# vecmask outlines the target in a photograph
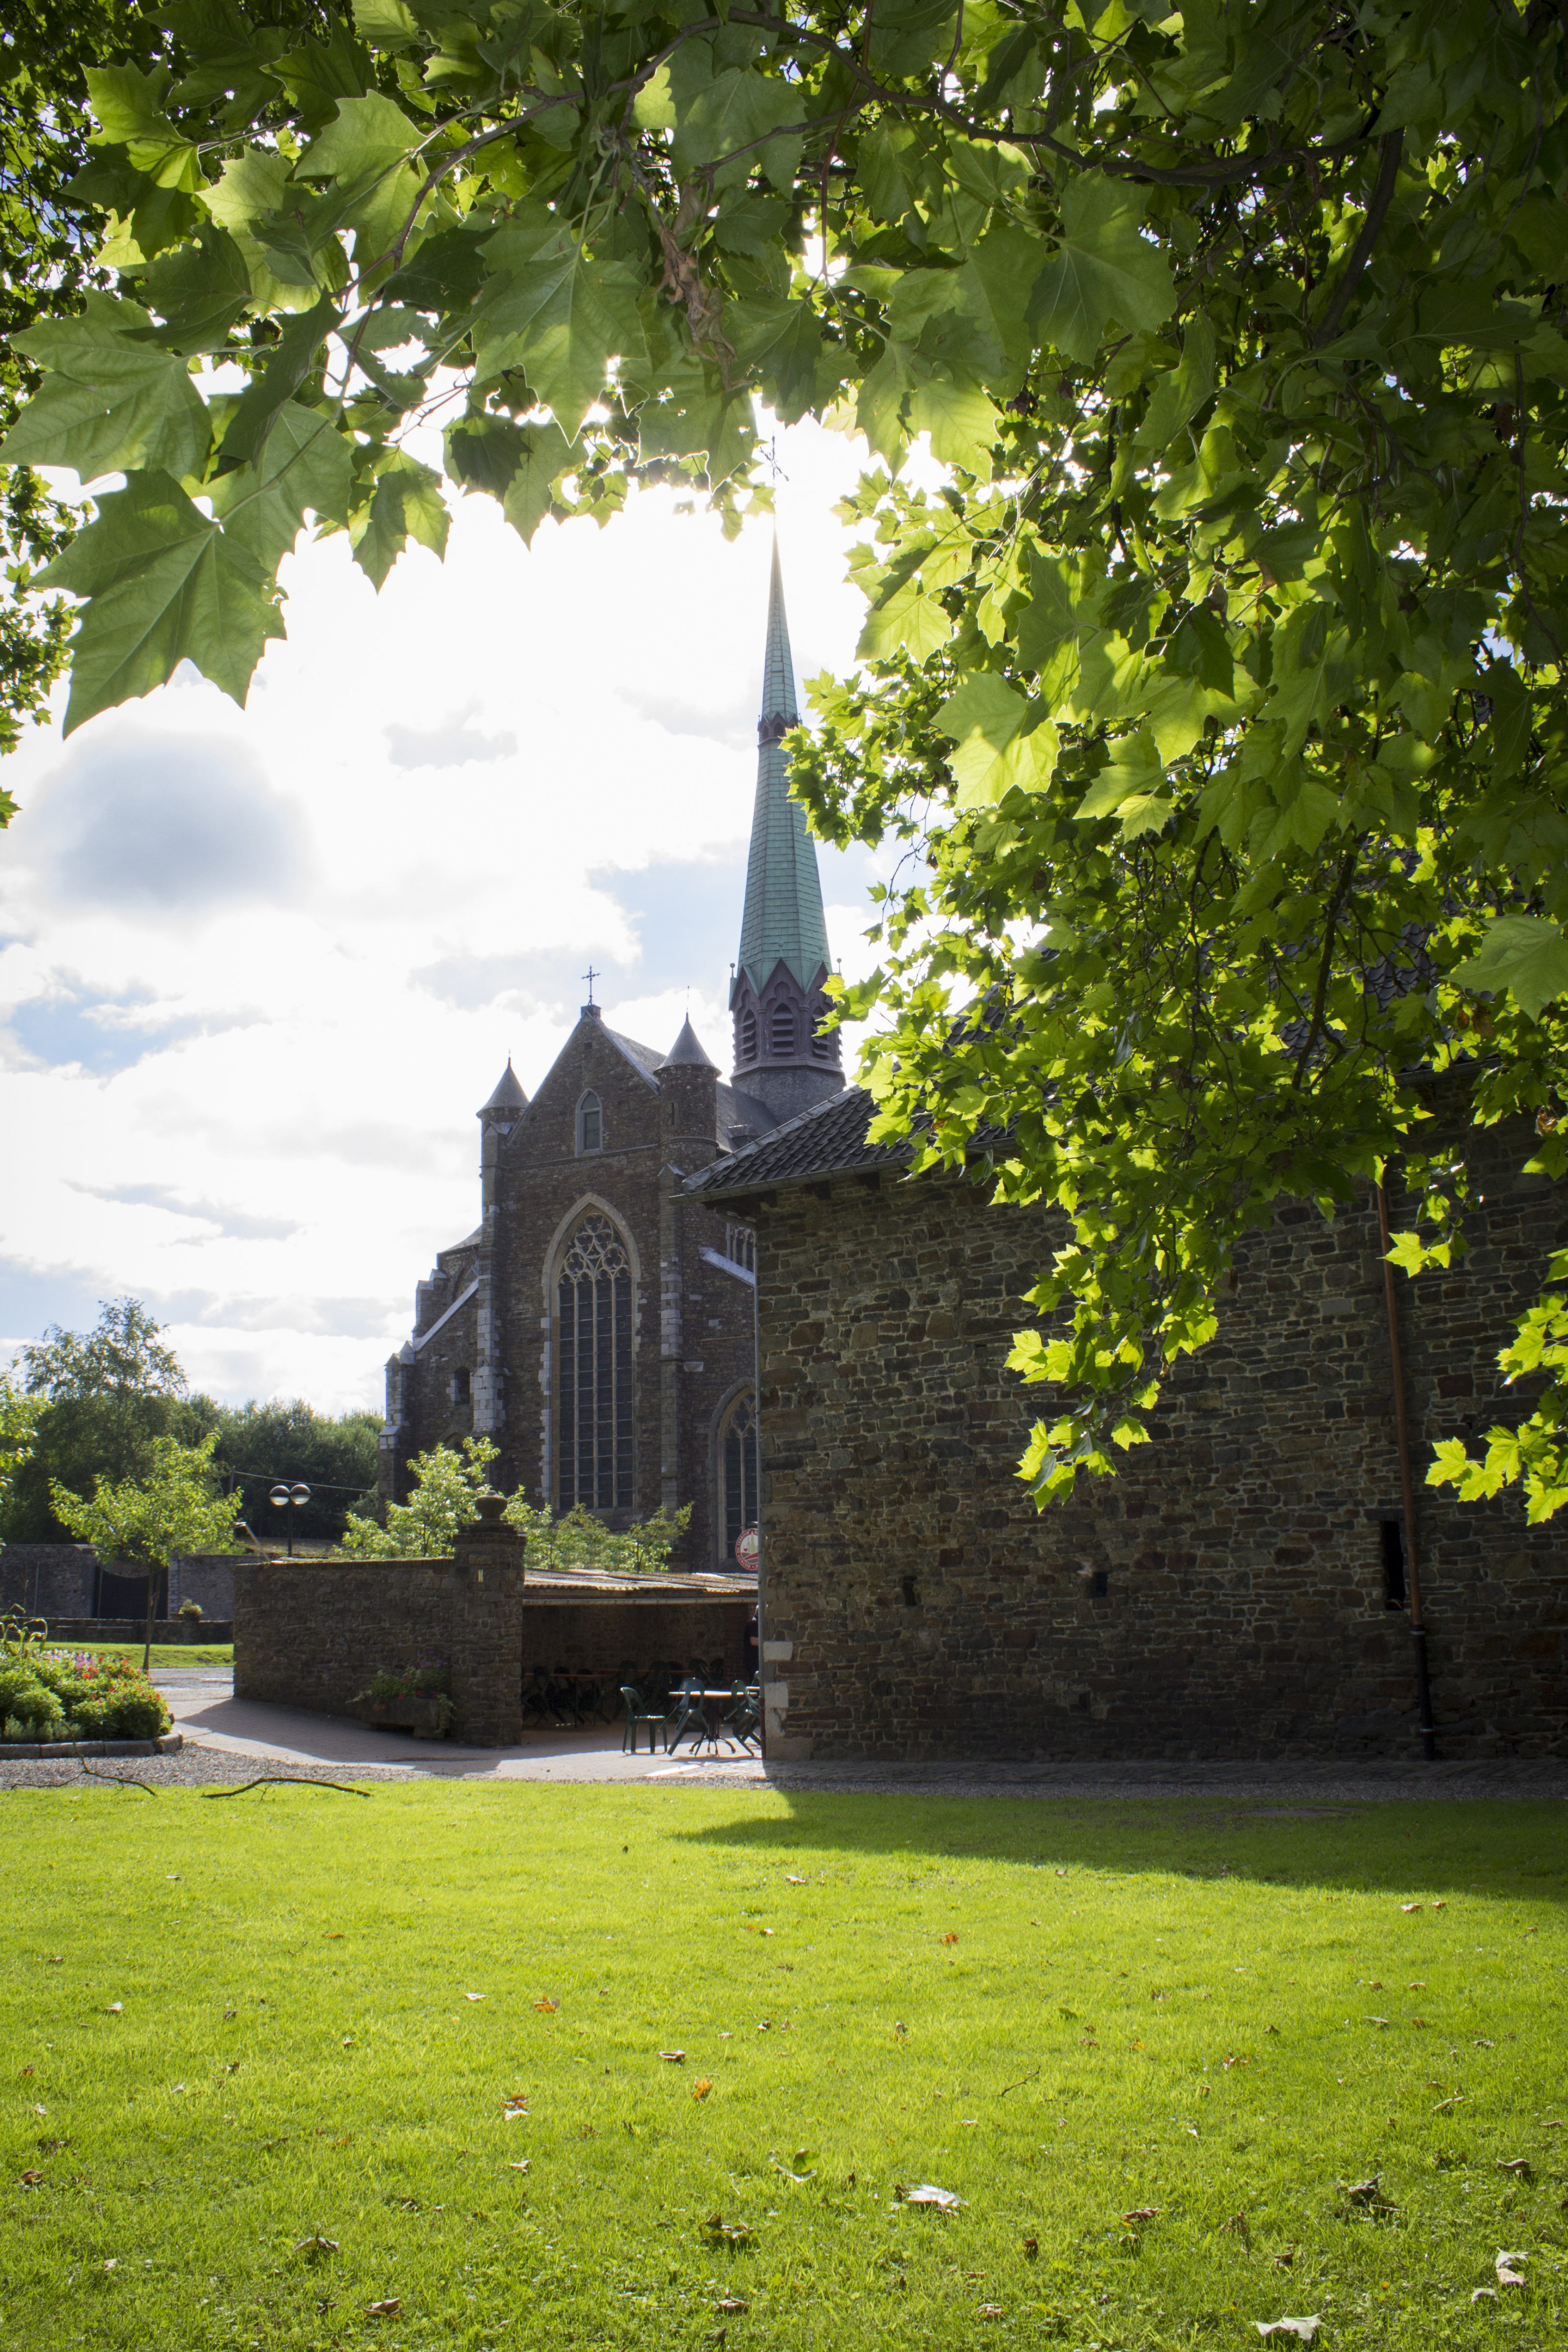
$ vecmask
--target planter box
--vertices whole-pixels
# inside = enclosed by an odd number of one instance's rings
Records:
[[[360,1719],[373,1727],[407,1731],[419,1738],[443,1738],[444,1702],[438,1697],[405,1696],[381,1701],[360,1701],[354,1709]]]

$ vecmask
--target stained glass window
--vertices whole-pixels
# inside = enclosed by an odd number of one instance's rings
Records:
[[[725,1421],[721,1448],[723,1498],[725,1558],[733,1560],[735,1542],[744,1528],[756,1525],[759,1507],[758,1428],[754,1397],[749,1391],[737,1400]]]
[[[630,1509],[634,1499],[633,1422],[633,1309],[631,1268],[624,1244],[607,1216],[592,1213],[581,1222],[567,1248],[558,1280],[558,1346],[556,1475],[558,1509],[564,1511],[580,1503],[590,1510]]]

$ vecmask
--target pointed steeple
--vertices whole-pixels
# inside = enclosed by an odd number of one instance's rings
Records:
[[[829,1003],[821,992],[832,968],[816,851],[802,809],[791,797],[783,738],[800,719],[775,533],[765,644],[756,789],[739,957],[729,1000],[734,1026],[735,1083],[779,1118],[785,1118],[843,1086],[837,1033],[820,1033]]]
[[[786,964],[804,991],[811,991],[831,966],[816,852],[801,807],[790,798],[783,737],[800,722],[777,541],[774,537],[764,656],[763,701],[758,728],[758,769],[738,966],[759,996],[780,960]]]

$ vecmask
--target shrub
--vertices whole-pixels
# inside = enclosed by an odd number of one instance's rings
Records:
[[[4,1718],[5,1737],[32,1740],[61,1738],[66,1713],[59,1695],[47,1685],[25,1660],[8,1658],[0,1663],[0,1718]]]
[[[203,1612],[200,1604],[193,1599],[182,1602],[177,1613],[181,1619],[198,1622],[203,1618]]]
[[[99,1659],[45,1651],[32,1644],[0,1654],[0,1715],[6,1738],[35,1740],[68,1738],[148,1738],[159,1737],[171,1727],[172,1717],[162,1696],[125,1654]]]

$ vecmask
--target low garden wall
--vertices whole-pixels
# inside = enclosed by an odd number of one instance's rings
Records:
[[[75,1643],[144,1643],[147,1624],[142,1618],[48,1617],[45,1617],[50,1642],[65,1645]],[[226,1644],[233,1640],[232,1621],[209,1619],[193,1620],[178,1617],[154,1620],[152,1636],[154,1644]]]
[[[397,1674],[428,1660],[445,1664],[454,1709],[449,1736],[468,1745],[509,1747],[521,1738],[521,1689],[538,1668],[548,1676],[558,1668],[614,1684],[660,1664],[740,1678],[749,1668],[748,1637],[755,1613],[755,1589],[747,1581],[732,1591],[698,1580],[650,1579],[646,1589],[584,1578],[525,1581],[523,1542],[504,1525],[482,1523],[461,1535],[453,1559],[235,1562],[235,1696],[329,1714],[348,1715],[381,1669]]]

